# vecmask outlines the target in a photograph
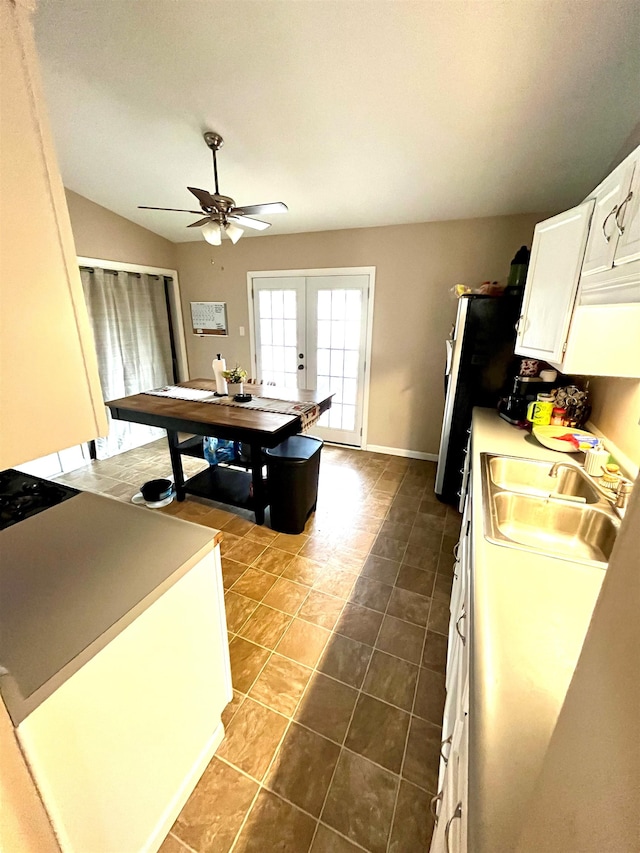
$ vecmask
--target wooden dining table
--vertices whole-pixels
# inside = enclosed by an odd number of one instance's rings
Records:
[[[113,418],[166,429],[177,500],[182,501],[190,494],[253,510],[257,524],[264,524],[264,511],[268,503],[267,483],[263,474],[262,448],[273,448],[302,429],[301,416],[257,409],[178,399],[146,393],[137,394],[106,402]],[[203,437],[207,436],[247,443],[250,448],[250,472],[231,467],[214,465],[185,481],[183,472],[182,455],[203,457],[201,440],[191,436]],[[294,389],[277,386],[244,384],[245,393],[272,400],[315,403],[321,413],[330,408],[333,394],[303,389]],[[176,387],[216,391],[216,380],[200,378],[181,383]],[[180,439],[180,432],[192,437]]]

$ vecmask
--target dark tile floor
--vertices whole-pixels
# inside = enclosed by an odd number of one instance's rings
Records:
[[[234,697],[224,714],[226,736],[163,845],[161,853],[221,853],[247,851],[411,853],[428,850],[432,828],[428,804],[437,787],[453,547],[459,535],[460,515],[433,498],[434,463],[325,446],[322,453],[318,507],[302,534],[291,537],[254,524],[249,513],[190,498],[160,511],[223,530],[222,556]],[[158,442],[64,476],[63,481],[128,501],[144,480],[171,474],[166,444]],[[187,459],[188,474],[195,473],[204,463]]]

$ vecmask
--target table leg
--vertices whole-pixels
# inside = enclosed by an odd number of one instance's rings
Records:
[[[267,495],[266,482],[262,473],[263,464],[262,455],[262,449],[260,443],[250,443],[251,453],[251,462],[253,486],[253,491],[254,509],[256,524],[260,525],[264,525],[266,499]]]
[[[184,487],[184,477],[182,465],[182,457],[178,449],[178,436],[177,432],[167,430],[167,436],[171,461],[177,500],[180,502],[184,501],[186,493]]]

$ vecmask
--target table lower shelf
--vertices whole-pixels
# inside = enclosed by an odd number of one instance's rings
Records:
[[[227,504],[255,511],[256,505],[252,492],[252,477],[251,473],[231,468],[219,466],[212,466],[187,480],[184,485],[184,493],[190,494]]]

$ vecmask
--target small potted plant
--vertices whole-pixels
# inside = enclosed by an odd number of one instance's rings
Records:
[[[243,385],[247,377],[247,372],[236,363],[236,366],[230,370],[223,371],[223,376],[227,382],[229,396],[243,395]]]

